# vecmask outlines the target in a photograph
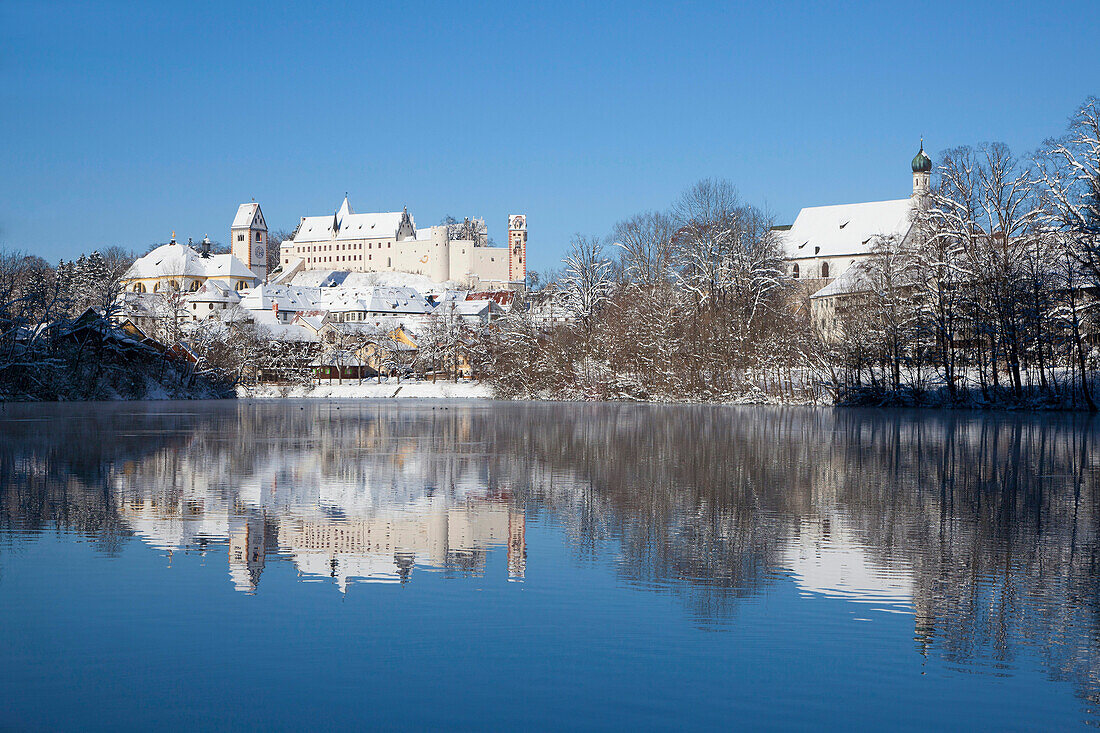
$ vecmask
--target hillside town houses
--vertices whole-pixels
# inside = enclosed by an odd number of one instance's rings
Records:
[[[417,336],[424,332],[432,315],[471,327],[486,324],[511,310],[526,281],[527,231],[526,215],[509,215],[507,246],[492,246],[484,221],[473,219],[418,229],[408,211],[371,214],[355,214],[346,196],[332,216],[302,217],[293,236],[272,246],[264,214],[256,201],[240,205],[230,227],[230,253],[214,254],[208,236],[199,245],[179,243],[175,237],[136,260],[122,277],[118,317],[151,334],[168,318],[182,331],[213,318],[222,323],[247,321],[264,328],[273,340],[324,345],[326,333],[399,334],[390,340],[393,348],[415,349]],[[278,245],[278,264],[269,273],[267,248]]]

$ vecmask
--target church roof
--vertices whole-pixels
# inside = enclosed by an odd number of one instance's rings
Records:
[[[913,202],[908,198],[896,200],[802,208],[789,231],[777,231],[787,258],[793,259],[865,254],[869,253],[875,237],[895,235],[902,239],[908,233]]]
[[[123,280],[168,277],[229,277],[258,279],[255,273],[231,253],[204,257],[190,246],[180,244],[170,243],[158,247],[134,262],[124,275]]]

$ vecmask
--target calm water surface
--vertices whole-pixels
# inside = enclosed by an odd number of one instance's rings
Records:
[[[1100,723],[1100,431],[1084,417],[668,406],[306,401],[0,406],[0,729],[273,727],[278,728],[746,728],[1064,729]]]

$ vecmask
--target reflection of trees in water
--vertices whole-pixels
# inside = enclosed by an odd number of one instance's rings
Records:
[[[1097,490],[1097,431],[1082,417],[939,416],[900,416],[874,421],[872,433],[857,436],[854,431],[869,429],[862,416],[848,416],[842,461],[853,466],[857,455],[872,456],[876,462],[846,476],[838,495],[862,526],[871,545],[884,553],[904,554],[913,563],[915,579],[916,636],[919,647],[960,663],[1010,667],[1023,652],[1040,655],[1053,675],[1077,680],[1087,698],[1097,700],[1100,659],[1095,639],[1100,620],[1097,574],[1100,494]]]
[[[115,553],[128,533],[111,500],[110,480],[113,474],[184,444],[196,420],[179,415],[164,414],[160,408],[129,403],[123,405],[5,405],[0,417],[0,530],[18,529],[34,532],[56,526],[88,536],[100,550]]]
[[[1098,431],[1079,416],[978,415],[954,413],[605,405],[505,404],[501,405],[345,404],[224,403],[182,407],[82,406],[74,419],[30,423],[9,419],[66,414],[71,406],[9,407],[0,428],[0,528],[61,525],[114,544],[125,531],[107,486],[170,503],[187,501],[197,487],[234,505],[251,484],[276,485],[309,498],[336,485],[350,487],[339,499],[353,504],[365,490],[399,505],[411,498],[476,484],[490,496],[514,495],[530,520],[543,513],[562,526],[582,557],[613,553],[621,573],[633,582],[680,593],[699,620],[723,620],[734,612],[740,598],[757,592],[784,568],[786,547],[815,521],[829,534],[834,519],[842,520],[875,563],[911,575],[917,649],[952,663],[1010,667],[1023,655],[1039,655],[1053,675],[1072,679],[1088,699],[1098,700],[1100,613],[1097,522],[1100,518]],[[451,553],[446,565],[455,572],[480,572],[486,556],[480,551]],[[328,508],[337,515],[350,510],[336,502]]]
[[[912,576],[917,648],[953,663],[1011,666],[1021,655],[1038,655],[1053,675],[1073,679],[1087,698],[1097,701],[1100,661],[1096,639],[1100,624],[1097,522],[1100,516],[1098,431],[1081,416],[986,415],[871,411],[672,409],[573,405],[570,420],[548,420],[524,437],[542,464],[530,483],[533,494],[556,512],[567,514],[575,532],[620,537],[624,572],[632,578],[674,587],[687,594],[697,614],[727,611],[726,599],[757,589],[783,561],[781,549],[807,518],[835,513],[856,528],[859,541],[883,567],[906,566]],[[528,406],[529,420],[542,423],[546,407]],[[573,474],[583,487],[549,478]]]

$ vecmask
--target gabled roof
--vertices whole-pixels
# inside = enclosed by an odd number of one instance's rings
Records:
[[[338,213],[334,216],[317,216],[304,218],[294,238],[295,243],[329,241],[333,239],[333,226],[337,225],[338,229],[335,239],[340,240],[387,238],[396,238],[404,212],[387,212],[368,214],[348,214],[341,218]]]
[[[213,280],[208,280],[195,292],[187,295],[187,300],[197,302],[214,302],[235,303],[239,302],[241,298],[240,293],[221,281]]]
[[[885,201],[803,208],[788,231],[777,231],[776,236],[780,238],[787,258],[792,259],[865,254],[869,253],[875,237],[896,235],[901,240],[907,235],[911,225],[910,216],[913,206],[912,198]]]
[[[497,290],[495,291],[484,291],[470,292],[466,294],[466,300],[478,300],[487,299],[492,300],[502,307],[507,308],[513,305],[517,292],[512,290]]]
[[[237,228],[241,227],[248,228],[254,226],[258,229],[266,230],[266,225],[259,204],[255,202],[245,203],[240,205],[232,223],[231,228]]]
[[[871,289],[870,274],[863,261],[858,261],[845,270],[842,274],[827,285],[811,295],[811,299],[816,299],[867,292]]]
[[[405,224],[407,236],[416,236],[415,223],[407,211],[357,214],[352,210],[346,194],[342,203],[333,215],[303,217],[293,239],[294,243],[345,240],[385,238],[397,238]]]
[[[330,311],[363,311],[372,313],[395,314],[426,314],[430,309],[426,299],[416,289],[405,287],[378,287],[362,288],[335,288],[322,291]]]

